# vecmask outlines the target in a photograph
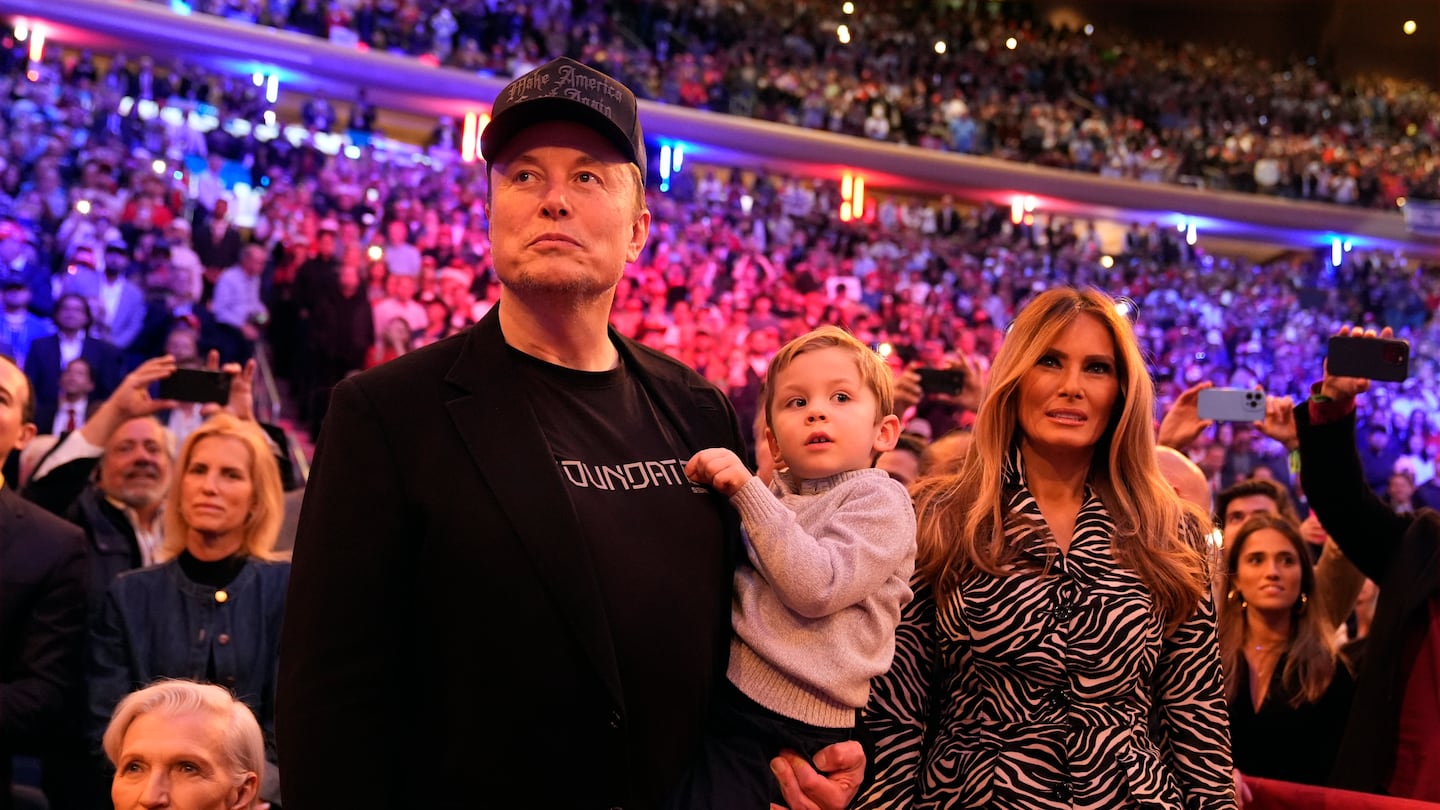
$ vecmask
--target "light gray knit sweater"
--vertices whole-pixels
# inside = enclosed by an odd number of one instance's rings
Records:
[[[867,704],[870,679],[887,671],[893,658],[900,611],[914,597],[909,586],[916,550],[916,520],[907,489],[878,469],[863,469],[813,481],[797,481],[784,472],[776,472],[769,489],[756,477],[731,497],[746,530],[749,565],[740,564],[735,575],[732,619],[735,635],[731,645],[728,677],[744,694],[770,710],[814,726],[847,727],[855,725],[855,710]]]

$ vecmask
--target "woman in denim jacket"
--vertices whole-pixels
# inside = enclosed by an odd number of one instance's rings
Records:
[[[283,517],[283,488],[276,462],[262,430],[253,422],[222,413],[211,417],[188,437],[180,453],[175,480],[166,499],[163,563],[121,575],[112,585],[92,637],[92,664],[89,680],[94,739],[98,741],[120,699],[159,678],[185,678],[222,685],[250,707],[260,721],[265,736],[267,765],[261,799],[272,802],[278,797],[273,710],[279,639],[290,564],[275,559],[273,548]]]

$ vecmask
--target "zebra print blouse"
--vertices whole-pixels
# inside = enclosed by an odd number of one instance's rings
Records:
[[[865,721],[875,739],[874,781],[857,803],[861,808],[1126,808],[1232,808],[1234,797],[1226,709],[1213,606],[1208,594],[1198,611],[1167,639],[1152,609],[1148,590],[1137,574],[1118,565],[1110,550],[1114,525],[1096,494],[1088,491],[1069,550],[1042,575],[1043,560],[1058,552],[1014,455],[1006,473],[1012,484],[1006,533],[1027,558],[1008,577],[978,576],[938,606],[929,586],[917,579],[914,598],[902,617],[893,669],[874,682]]]

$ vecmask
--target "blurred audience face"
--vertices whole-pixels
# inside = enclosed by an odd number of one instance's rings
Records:
[[[167,447],[166,438],[160,424],[154,418],[137,418],[124,423],[112,436],[106,446],[99,468],[99,487],[106,494],[137,510],[154,506],[163,498],[169,486],[172,463]]]
[[[198,534],[222,539],[216,546],[227,548],[232,541],[237,549],[243,544],[244,528],[255,504],[255,493],[252,478],[252,462],[247,444],[232,436],[216,435],[199,440],[192,448],[187,466],[181,473],[179,484],[181,515],[192,536]]]
[[[1029,447],[1048,453],[1072,454],[1076,452],[1091,453],[1108,426],[1119,392],[1114,342],[1104,324],[1093,315],[1082,313],[1057,336],[1056,340],[1035,366],[1022,375],[1019,385],[1019,426]]]
[[[346,262],[339,270],[338,282],[340,291],[344,297],[349,298],[357,292],[360,286],[360,274],[358,268],[352,263]]]
[[[895,480],[908,487],[919,477],[920,460],[918,456],[907,450],[897,449],[882,453],[876,463],[877,468],[885,471]]]
[[[384,339],[390,344],[398,347],[408,345],[412,334],[410,324],[404,317],[394,317],[386,325],[384,331]]]
[[[1277,481],[1274,471],[1270,468],[1261,464],[1252,469],[1249,478],[1259,480]]]
[[[29,306],[32,295],[30,289],[22,284],[6,284],[3,289],[3,306],[6,311],[13,312],[21,312]]]
[[[1260,514],[1280,514],[1279,506],[1271,497],[1260,494],[1255,494],[1233,498],[1226,507],[1225,514],[1221,516],[1223,526],[1224,546],[1228,548],[1231,542],[1249,517]]]
[[[414,298],[416,291],[416,279],[412,276],[399,274],[389,276],[387,283],[387,289],[390,296],[399,301],[408,301]]]
[[[1223,468],[1227,453],[1227,447],[1219,442],[1206,447],[1200,463],[1202,469],[1208,476],[1218,474]]]
[[[959,470],[973,442],[973,434],[967,431],[952,431],[928,444],[922,454],[920,473],[921,477],[953,474]]]
[[[112,781],[111,799],[116,810],[241,810],[252,806],[257,786],[253,773],[237,785],[225,758],[227,722],[223,717],[207,713],[171,714],[152,712],[137,716],[127,729],[122,741],[117,769]]]
[[[393,245],[401,244],[408,241],[408,229],[406,224],[399,220],[392,220],[387,227],[387,235],[389,243]]]
[[[247,246],[241,255],[240,266],[245,273],[251,276],[258,277],[263,273],[267,260],[266,251],[262,248],[253,245]]]
[[[89,363],[82,359],[78,358],[70,363],[62,372],[58,383],[60,393],[72,399],[82,399],[95,390]]]
[[[178,328],[171,331],[166,339],[165,353],[171,355],[180,367],[189,367],[198,365],[200,360],[198,352],[197,334],[188,328]]]
[[[1415,492],[1415,486],[1412,478],[1404,473],[1397,472],[1390,476],[1388,484],[1388,494],[1392,505],[1409,504]]]
[[[79,296],[64,296],[57,304],[54,315],[54,319],[57,326],[61,331],[74,332],[84,329],[88,319],[86,303]]]
[[[1302,569],[1299,555],[1303,553],[1290,539],[1275,529],[1261,528],[1243,536],[1232,584],[1251,609],[1279,612],[1290,610],[1301,595]]]

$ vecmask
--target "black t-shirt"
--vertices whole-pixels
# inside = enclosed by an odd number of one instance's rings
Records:
[[[637,379],[623,366],[606,372],[584,372],[551,365],[512,349],[532,406],[545,435],[581,526],[602,596],[621,677],[633,774],[678,774],[693,753],[691,746],[698,741],[710,688],[723,671],[729,622],[726,612],[731,573],[726,567],[725,528],[716,498],[684,476],[684,465],[698,447],[689,448]],[[691,740],[657,740],[656,728],[673,726],[676,715],[690,715],[694,732]]]

